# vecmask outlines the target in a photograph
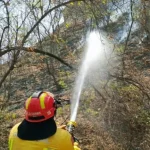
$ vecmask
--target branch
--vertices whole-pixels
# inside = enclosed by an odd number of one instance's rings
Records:
[[[24,102],[24,99],[20,99],[22,100],[15,101],[11,101],[7,102],[7,105],[11,105],[20,103]]]
[[[98,89],[92,84],[91,85],[93,88],[98,94],[98,95],[102,97],[102,98],[106,103],[106,99]]]
[[[0,57],[11,51],[11,49],[7,47],[7,49],[3,50],[4,49],[0,49]]]
[[[57,56],[51,53],[39,50],[39,49],[28,47],[10,47],[10,48],[6,50],[1,52],[0,55],[0,57],[8,52],[12,51],[13,50],[22,50],[28,52],[33,52],[38,53],[44,55],[46,55],[52,57],[57,60],[63,64],[64,64],[70,68],[71,69],[76,69],[74,68],[69,64],[68,63]]]
[[[4,28],[1,36],[0,43],[0,51],[1,49],[1,48],[3,37],[4,34],[6,29],[9,27],[7,26],[5,27]]]
[[[8,29],[8,46],[9,44],[9,29],[10,21],[9,14],[8,5],[8,1],[7,4],[4,0],[0,0],[4,5],[6,10],[7,18],[7,26],[4,27],[1,37],[0,42],[0,51],[1,49],[1,48],[3,37],[4,34],[6,29]]]
[[[136,81],[135,81],[132,79],[124,77],[122,77],[111,75],[113,77],[119,80],[124,81],[135,86],[136,87],[140,90],[141,90],[144,95],[146,95],[149,100],[150,100],[150,96],[149,95],[144,89],[142,85]]]
[[[30,48],[23,48],[21,49],[25,51],[39,53],[40,54],[49,56],[54,58],[63,64],[64,64],[69,67],[69,68],[74,69],[74,68],[62,59],[55,55],[51,53],[39,50],[40,49],[34,49],[30,50]]]
[[[131,32],[134,21],[133,12],[133,0],[130,0],[131,6],[130,4],[131,13],[131,17],[132,21],[130,26],[127,38],[125,44],[124,51],[123,56],[124,54],[125,54],[127,47],[129,39]],[[122,73],[122,77],[124,74],[125,64],[124,55],[123,57],[122,60],[122,67],[123,65]]]
[[[131,32],[134,21],[133,12],[133,0],[130,0],[131,6],[130,5],[131,13],[131,17],[132,21],[130,26],[128,34],[125,45],[124,52],[126,51],[127,46]]]
[[[15,55],[14,53],[14,57],[10,66],[8,70],[4,75],[0,82],[0,88],[7,77],[14,68],[15,63],[16,64],[18,57],[20,53],[19,49]]]

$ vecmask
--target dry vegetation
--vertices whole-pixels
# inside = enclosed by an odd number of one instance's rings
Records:
[[[139,147],[144,150],[148,150],[149,142],[148,136],[150,123],[149,120],[149,107],[148,103],[149,99],[149,88],[150,88],[148,84],[150,79],[149,76],[145,76],[144,73],[148,73],[148,68],[139,70],[134,64],[133,59],[128,59],[126,62],[126,68],[124,77],[122,77],[115,75],[109,79],[109,82],[100,89],[100,88],[93,89],[90,85],[84,90],[81,98],[81,102],[79,111],[77,119],[78,126],[76,130],[76,136],[79,138],[81,147],[84,150],[90,149],[95,150],[99,149],[110,150],[120,150],[127,149],[130,147]],[[44,82],[42,77],[43,74],[37,77],[41,72],[45,72],[46,77],[46,65],[41,62],[36,66],[32,64],[25,62],[25,64],[18,68],[17,67],[17,71],[12,74],[12,81],[15,83],[19,83],[15,87],[14,93],[8,101],[4,103],[3,102],[4,99],[1,96],[1,104],[4,104],[5,107],[9,105],[9,109],[11,105],[12,112],[6,111],[8,112],[1,111],[1,133],[1,143],[2,141],[1,150],[6,149],[7,145],[7,141],[10,128],[17,122],[21,121],[23,117],[23,109],[13,109],[21,104],[22,108],[24,100],[35,90],[33,88],[38,84],[36,83],[46,82],[48,78],[46,78]],[[73,72],[70,72],[68,77],[66,77],[66,71],[62,70],[60,76],[62,81],[63,90],[61,90],[63,96],[70,97],[72,91],[68,90],[73,86],[74,77],[75,77]],[[62,123],[66,123],[66,119],[68,122],[69,107],[64,106],[64,109],[60,108],[58,111],[57,121],[61,124]],[[54,83],[50,83],[49,88],[46,84],[44,89],[57,91],[55,87],[50,89],[50,85],[54,85]],[[36,76],[36,80],[28,82],[31,75]],[[24,85],[27,90],[28,88],[29,93],[24,93]],[[22,80],[28,81],[27,85],[22,84]],[[25,73],[26,75],[26,79],[21,75]],[[56,74],[60,73],[59,68]],[[12,101],[13,97],[17,100]],[[69,91],[65,94],[64,91]]]
[[[89,150],[87,149],[98,150],[126,150],[130,148],[139,148],[143,150],[149,150],[149,128],[150,124],[149,113],[149,86],[147,83],[149,82],[150,78],[143,73],[149,73],[149,68],[140,69],[136,67],[134,61],[130,56],[126,56],[126,62],[125,73],[123,77],[116,75],[112,75],[106,84],[97,88],[97,83],[95,88],[91,87],[88,83],[82,94],[81,99],[79,111],[77,118],[78,126],[76,130],[76,135],[80,141],[80,145],[83,150]],[[5,102],[5,107],[9,105],[9,109],[11,106],[11,112],[1,112],[1,140],[3,144],[1,147],[2,150],[7,148],[7,140],[10,128],[16,123],[23,119],[23,109],[21,108],[25,99],[26,99],[29,93],[24,93],[24,89],[22,89],[22,79],[24,79],[21,75],[25,71],[19,66],[16,76],[15,76],[15,72],[12,76],[17,77],[19,78],[12,78],[21,84],[17,85],[21,85],[19,89],[15,91],[14,96],[16,99],[16,101],[11,101],[11,97],[7,104]],[[74,81],[75,73],[71,71],[67,77],[66,75],[66,71],[58,69],[57,74],[60,73],[61,80],[64,81],[61,83],[62,89],[57,93],[56,85],[52,84],[54,88],[51,88],[45,85],[45,90],[53,90],[59,98],[60,97],[58,93],[62,93],[63,98],[67,99],[71,97],[71,91]],[[59,108],[56,119],[59,124],[65,124],[69,120],[69,116],[70,112],[69,106],[64,106],[63,108]],[[37,66],[29,65],[27,70],[26,75],[29,81],[30,76],[40,74],[42,68],[42,72],[46,72],[46,65],[41,63],[37,68]],[[34,90],[33,89],[37,84],[37,83],[41,84],[43,77],[42,79],[42,74],[35,81],[28,83],[29,88],[28,90],[32,89],[31,94]],[[20,106],[17,104],[21,104],[20,108],[16,110],[13,106]],[[22,65],[24,69],[26,66]],[[14,87],[18,89],[18,86]],[[32,85],[32,88],[29,87]],[[142,58],[140,61],[142,62]],[[43,66],[40,68],[39,66]]]
[[[70,99],[71,97],[78,66],[81,60],[81,54],[83,50],[83,44],[81,40],[85,35],[88,30],[99,29],[98,20],[105,21],[105,16],[110,17],[109,11],[107,12],[107,5],[106,1],[95,0],[86,2],[68,3],[62,6],[68,5],[65,9],[58,8],[55,16],[50,23],[52,26],[57,23],[57,27],[53,29],[51,35],[49,29],[45,28],[45,36],[39,33],[37,20],[40,18],[36,14],[41,14],[41,19],[44,15],[41,13],[47,13],[48,11],[42,12],[42,7],[28,7],[28,12],[34,12],[32,23],[38,28],[35,30],[32,25],[30,29],[23,37],[18,34],[22,26],[12,29],[16,31],[12,34],[17,36],[11,40],[11,44],[6,39],[2,48],[3,40],[3,36],[1,36],[0,45],[0,56],[7,51],[10,56],[10,61],[0,65],[0,150],[4,150],[8,149],[8,138],[9,132],[12,126],[23,119],[24,115],[23,105],[25,100],[36,90],[47,90],[53,92],[57,98],[66,99]],[[93,74],[95,80],[88,79],[82,92],[77,120],[78,127],[76,128],[75,133],[80,142],[80,146],[82,150],[150,150],[150,144],[150,83],[150,57],[149,38],[146,42],[140,43],[135,39],[149,30],[148,21],[142,19],[142,15],[149,18],[146,13],[145,5],[146,1],[143,1],[143,7],[133,11],[144,11],[139,17],[141,24],[141,31],[134,36],[130,36],[130,32],[127,34],[129,35],[125,42],[115,47],[114,50],[117,54],[120,60],[116,64],[116,68],[110,71],[107,80],[102,81]],[[59,125],[66,124],[70,116],[70,105],[66,105],[58,109],[56,120]],[[107,30],[113,40],[113,34],[117,31],[118,27],[121,27],[125,20],[123,18],[127,16],[121,16],[117,22],[110,24],[111,21],[105,22]],[[37,37],[38,43],[31,47],[23,46],[27,43],[27,39],[31,40],[30,33]],[[62,11],[65,19],[63,24],[59,25],[60,15]],[[6,43],[10,45],[13,43],[18,43],[11,47],[7,47]],[[4,3],[6,11],[9,4]],[[117,5],[117,1],[114,0],[112,4]],[[2,31],[6,34],[4,29],[8,26],[4,26]],[[25,25],[26,19],[21,23]],[[131,2],[131,10],[134,3]],[[26,15],[27,21],[31,21]],[[52,15],[50,9],[48,14]],[[22,1],[26,4],[29,1]],[[5,39],[10,38],[5,35]],[[16,38],[17,42],[12,41]],[[6,14],[7,18],[10,14]],[[34,18],[37,22],[33,22]],[[57,4],[58,1],[53,2]],[[59,0],[58,5],[61,4]],[[16,24],[19,22],[16,20]]]

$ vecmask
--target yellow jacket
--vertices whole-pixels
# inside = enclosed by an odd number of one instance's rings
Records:
[[[75,148],[73,146],[70,133],[63,129],[61,129],[57,128],[57,132],[52,136],[46,139],[42,140],[35,141],[21,140],[21,139],[17,137],[17,129],[20,123],[18,124],[16,124],[12,129],[9,136],[9,150],[75,150]]]

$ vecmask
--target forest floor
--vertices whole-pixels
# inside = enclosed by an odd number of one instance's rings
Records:
[[[80,146],[82,150],[123,150],[120,145],[115,142],[112,135],[111,137],[108,132],[102,128],[101,129],[101,124],[94,117],[84,113],[83,111],[79,109],[78,115],[76,120],[78,125],[75,131],[75,134],[77,138],[78,138],[80,142]],[[8,149],[8,138],[10,130],[15,124],[23,120],[24,116],[24,109],[23,107],[24,99],[18,103],[21,107],[12,110],[8,112],[3,112],[3,114],[0,114],[0,150],[4,150]],[[142,50],[144,51],[138,51],[131,53],[127,57],[132,59],[130,60],[126,59],[126,63],[129,63],[127,69],[134,71],[134,75],[132,71],[132,73],[133,77],[139,79],[140,74],[141,75],[141,79],[144,85],[150,80],[149,75],[150,77],[150,73],[149,52],[149,48],[146,48]],[[66,105],[62,108],[58,108],[58,112],[56,117],[56,121],[59,127],[59,125],[66,124],[70,117],[70,105]],[[74,72],[69,78],[69,80],[67,76],[66,81],[67,79],[70,83],[68,84],[73,84],[74,80]],[[67,98],[65,99],[70,99],[70,95],[71,94],[65,93],[65,89],[63,96]],[[19,100],[24,89],[23,89],[18,92],[18,97],[17,99]],[[132,70],[130,67],[130,63],[132,63],[131,66],[136,66],[139,68],[136,70]],[[41,69],[37,70],[36,67],[34,70],[36,74],[40,73]],[[69,87],[67,90],[70,93],[72,92],[68,89],[72,89]],[[31,69],[27,69],[32,71],[33,67],[32,65]],[[18,84],[19,87],[18,81],[15,82]],[[65,73],[62,75],[65,76]],[[22,83],[19,84],[22,85]],[[56,92],[59,93],[59,91]],[[30,72],[29,75],[30,77]]]

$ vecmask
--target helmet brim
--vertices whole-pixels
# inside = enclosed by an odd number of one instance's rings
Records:
[[[45,139],[55,134],[57,129],[56,122],[55,124],[54,118],[51,118],[45,121],[35,123],[27,121],[25,118],[18,127],[18,134],[17,134],[20,139],[25,140],[40,140]]]

